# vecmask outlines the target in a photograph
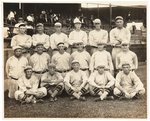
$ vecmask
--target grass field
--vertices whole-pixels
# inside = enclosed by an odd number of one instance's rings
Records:
[[[109,100],[98,102],[94,102],[94,97],[87,95],[87,101],[85,102],[77,101],[79,100],[70,101],[69,97],[65,94],[59,97],[57,102],[49,102],[48,99],[45,99],[43,104],[38,104],[40,103],[28,105],[20,105],[17,101],[8,99],[7,95],[8,91],[5,91],[4,104],[4,116],[5,118],[20,117],[25,117],[46,118],[147,118],[147,95],[145,94],[142,99],[132,100]],[[147,84],[146,71],[146,63],[139,63],[139,68],[136,72],[137,74],[143,82],[146,89]]]

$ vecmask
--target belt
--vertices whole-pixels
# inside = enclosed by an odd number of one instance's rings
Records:
[[[90,47],[94,48],[98,48],[95,46],[90,45]]]
[[[121,48],[121,46],[113,46],[113,48]]]
[[[11,79],[18,80],[18,79],[10,76]]]
[[[39,74],[43,74],[48,71],[33,71],[34,73]]]
[[[71,71],[69,70],[61,70],[63,71],[59,70],[55,70],[60,73],[65,73]]]
[[[87,68],[82,68],[84,69],[80,68],[82,71],[90,70]]]
[[[53,49],[53,51],[58,51],[58,49]]]

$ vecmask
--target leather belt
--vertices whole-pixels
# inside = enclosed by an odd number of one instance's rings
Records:
[[[55,70],[60,73],[65,73],[71,71],[69,70]]]
[[[33,71],[34,73],[39,74],[43,74],[47,72],[48,71]]]

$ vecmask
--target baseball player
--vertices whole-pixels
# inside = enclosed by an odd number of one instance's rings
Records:
[[[38,23],[36,26],[37,33],[32,36],[33,47],[34,46],[35,46],[35,48],[38,43],[42,43],[44,47],[44,51],[47,51],[49,49],[50,45],[49,39],[49,35],[45,34],[44,31],[44,25],[42,23]]]
[[[62,26],[62,24],[58,22],[55,23],[55,28],[56,32],[51,35],[50,38],[50,42],[51,48],[53,52],[52,55],[53,55],[57,52],[58,52],[57,44],[61,42],[63,42],[66,48],[68,48],[68,39],[67,35],[61,32]]]
[[[69,72],[71,67],[70,68],[71,56],[69,53],[65,52],[64,48],[65,48],[64,42],[63,44],[62,42],[57,44],[58,52],[59,53],[57,53],[52,56],[52,61],[51,59],[52,63],[54,63],[56,66],[56,71],[62,74],[63,77],[65,77],[66,73]]]
[[[19,79],[17,83],[18,83],[19,88],[20,89],[16,91],[15,94],[15,99],[21,102],[22,103],[36,103],[38,101],[42,101],[38,99],[42,98],[47,95],[47,91],[45,87],[38,88],[39,84],[39,80],[33,75],[32,67],[30,66],[26,66],[24,70],[24,72],[25,74],[21,77]]]
[[[95,30],[90,31],[89,34],[89,44],[91,48],[91,53],[90,51],[91,55],[95,52],[97,51],[97,43],[101,42],[106,43],[108,43],[108,32],[105,30],[101,29],[101,20],[100,19],[96,19],[93,21],[95,28]]]
[[[121,71],[117,74],[116,79],[114,91],[114,95],[116,95],[118,97],[130,99],[135,98],[137,98],[145,93],[145,90],[143,85],[141,81],[137,75],[134,73],[136,72],[130,71],[130,64],[128,63],[123,63],[122,66],[122,71]]]
[[[97,67],[97,71],[94,71],[90,76],[88,80],[90,87],[89,85],[90,91],[90,93],[93,95],[97,95],[100,97],[95,100],[96,101],[100,101],[106,99],[108,96],[109,95],[113,94],[113,90],[115,82],[115,78],[111,75],[109,71],[105,71],[105,65],[98,65]]]
[[[104,48],[105,45],[106,47],[106,43],[103,43],[101,42],[97,44],[98,48],[98,51],[94,53],[93,54],[91,58],[90,65],[90,71],[93,72],[94,72],[95,69],[96,71],[97,66],[103,64],[101,65],[105,65],[105,70],[110,71],[112,74],[113,76],[114,70],[114,69],[111,56],[109,52],[107,52]]]
[[[85,97],[81,96],[87,93],[88,91],[88,86],[87,81],[88,79],[85,72],[81,70],[80,71],[80,66],[79,61],[75,60],[72,61],[72,66],[73,70],[72,70],[66,74],[65,79],[64,77],[65,88],[66,92],[70,95],[71,95],[71,99],[70,97],[71,100],[76,99],[83,101],[86,101]]]
[[[83,42],[78,42],[77,45],[77,51],[73,52],[71,55],[71,60],[78,60],[80,64],[80,69],[86,73],[88,78],[89,76],[89,69],[90,59],[91,57],[89,53],[84,49],[84,45]]]
[[[47,72],[48,66],[49,61],[50,63],[50,57],[46,52],[42,52],[44,51],[44,48],[42,43],[38,43],[36,46],[37,52],[33,54],[30,58],[29,62],[32,67],[33,67],[33,71],[36,77],[40,80],[42,75]]]
[[[110,43],[113,47],[112,52],[112,58],[115,65],[116,54],[117,55],[121,50],[121,43],[124,41],[128,41],[130,43],[131,34],[129,30],[123,27],[124,22],[123,17],[119,16],[118,16],[115,18],[116,28],[112,29],[110,32]]]
[[[14,55],[7,60],[6,65],[6,72],[8,79],[9,88],[8,91],[9,89],[8,97],[10,98],[14,98],[14,94],[17,89],[18,91],[18,83],[17,85],[18,80],[24,73],[24,69],[28,64],[28,62],[27,57],[26,59],[23,55],[22,57],[22,47],[18,46],[14,46],[13,48],[14,52]]]
[[[130,69],[133,70],[137,69],[138,67],[138,62],[137,55],[133,52],[129,50],[129,42],[124,41],[123,43],[122,41],[121,47],[122,51],[118,54],[117,53],[116,60],[116,69],[120,69],[118,70],[122,69],[122,65],[125,61],[126,62],[130,64]]]
[[[48,65],[48,70],[50,71],[46,73],[42,76],[41,81],[41,85],[39,86],[44,87],[47,89],[47,93],[48,93],[50,97],[50,101],[52,101],[52,102],[57,100],[57,95],[60,95],[62,92],[64,88],[63,79],[63,78],[60,73],[56,72],[56,68],[55,64],[51,63]]]
[[[81,41],[83,42],[86,47],[87,43],[87,33],[81,30],[81,21],[77,18],[75,18],[74,21],[75,30],[72,31],[69,35],[69,45],[70,45],[72,49],[72,53],[73,52],[77,50],[76,46],[76,42]]]
[[[27,57],[28,60],[30,56],[30,54],[29,53],[31,45],[32,45],[32,40],[31,36],[30,36],[25,33],[26,31],[26,25],[23,23],[19,25],[19,33],[17,35],[13,36],[11,42],[11,46],[12,48],[16,46],[21,46],[22,48],[22,52],[25,57]]]

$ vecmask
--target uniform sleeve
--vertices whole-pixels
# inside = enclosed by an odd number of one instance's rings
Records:
[[[89,75],[88,83],[91,85],[95,84],[94,80],[95,78],[95,73],[91,73],[90,77]]]
[[[33,91],[37,89],[38,89],[39,83],[39,82],[38,78],[34,77],[34,78],[33,82],[34,80],[32,87],[31,91],[32,89]]]
[[[63,82],[64,79],[63,78],[61,74],[59,72],[58,75],[58,82]]]
[[[67,73],[64,79],[64,82],[68,87],[72,87],[70,83],[71,77],[70,79],[71,73],[69,73],[71,72]]]
[[[116,44],[118,42],[115,37],[114,31],[113,28],[110,32],[110,43],[112,44]]]
[[[91,57],[89,53],[87,51],[86,53],[88,65],[90,65],[90,61]]]
[[[109,52],[108,53],[108,58],[109,68],[111,71],[115,69],[114,68],[112,61],[112,58]]]
[[[121,78],[121,72],[119,72],[116,76],[115,86],[117,87],[120,86]]]
[[[131,34],[130,32],[127,28],[126,31],[127,40],[124,41],[128,41],[130,44]]]
[[[31,35],[30,37],[28,34],[27,39],[24,46],[28,48],[30,48],[32,44],[32,40]]]
[[[57,48],[54,41],[54,37],[53,33],[50,37],[50,43],[51,49],[53,49]]]
[[[64,34],[64,39],[65,45],[68,49],[69,44],[68,41],[69,41],[68,36]]]
[[[132,74],[133,78],[132,76],[134,84],[137,89],[139,89],[143,88],[143,84],[140,79],[135,73],[136,72],[132,72]]]
[[[33,35],[32,38],[32,42],[33,46],[36,46],[37,44],[36,35]]]
[[[73,33],[72,31],[69,35],[69,45],[73,45],[74,42]]]
[[[109,32],[105,31],[103,39],[104,42],[108,43],[108,33]]]
[[[50,47],[50,37],[47,35],[46,35],[44,47],[47,49]]]
[[[94,70],[94,64],[95,58],[95,54],[93,54],[91,58],[90,63],[89,69],[92,73]]]
[[[138,59],[136,54],[134,52],[133,57],[133,62],[134,66],[133,69],[137,69],[138,67]]]
[[[41,78],[41,82],[43,82],[46,78],[47,80],[47,73],[44,73]]]
[[[27,90],[25,84],[23,83],[23,79],[22,78],[19,78],[18,82],[17,80],[18,87],[19,85],[19,90],[23,91],[23,92]]]
[[[56,57],[54,54],[51,59],[51,62],[55,64],[57,64]]]
[[[13,38],[12,36],[11,45],[12,49],[14,46],[17,46],[16,40],[16,36],[14,36]]]
[[[84,31],[83,38],[84,45],[87,45],[87,33],[85,32]]]
[[[108,72],[106,72],[107,77],[108,81],[107,85],[106,86],[112,87],[115,83],[115,78]]]
[[[115,61],[116,60],[115,64],[116,62],[116,69],[121,69],[120,62],[120,60],[119,53],[116,57]]]
[[[10,60],[8,59],[6,63],[6,67],[5,68],[7,77],[9,77],[9,66]]]
[[[51,62],[50,55],[46,53],[47,59],[47,64],[49,64]]]

